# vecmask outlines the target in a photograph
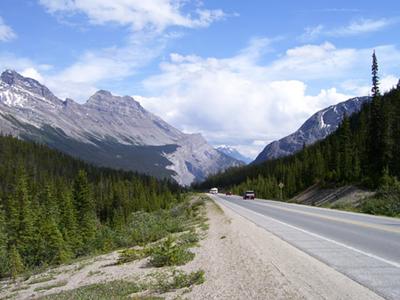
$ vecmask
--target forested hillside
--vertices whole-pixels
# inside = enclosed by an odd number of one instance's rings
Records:
[[[132,220],[132,213],[139,210],[152,211],[170,207],[180,201],[179,187],[166,181],[158,181],[153,178],[133,173],[95,167],[44,146],[26,142],[7,136],[0,136],[0,276],[15,275],[21,272],[35,267],[66,262],[75,257],[126,245],[129,241],[129,233],[125,229]]]
[[[338,130],[322,141],[308,147],[290,157],[269,161],[262,164],[232,169],[209,178],[196,188],[207,188],[215,186],[231,190],[236,193],[241,194],[247,189],[254,189],[259,197],[265,198],[288,199],[316,183],[339,186],[347,184],[358,184],[375,189],[379,189],[378,197],[382,200],[382,213],[391,214],[400,214],[400,185],[397,180],[400,176],[400,83],[394,88],[382,96],[379,91],[378,65],[375,54],[373,56],[372,79],[373,84],[372,93],[373,100],[369,103],[364,104],[362,110],[350,117],[345,117]],[[284,185],[281,196],[278,185],[281,181]]]

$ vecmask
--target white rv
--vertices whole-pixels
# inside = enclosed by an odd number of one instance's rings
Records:
[[[218,194],[218,189],[216,188],[211,188],[209,192],[211,194]]]

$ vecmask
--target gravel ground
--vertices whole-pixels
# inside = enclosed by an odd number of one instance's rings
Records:
[[[205,270],[206,276],[206,282],[202,285],[194,287],[191,292],[184,296],[189,299],[364,299],[381,299],[378,295],[324,264],[297,249],[225,207],[219,207],[215,204],[208,203],[208,214],[210,227],[207,238],[203,240],[194,261],[185,268],[194,270],[201,269]]]

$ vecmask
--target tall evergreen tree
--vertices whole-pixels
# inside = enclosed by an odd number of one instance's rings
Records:
[[[379,78],[378,71],[379,71],[377,57],[374,49],[372,57],[372,66],[371,70],[372,78],[372,86],[371,90],[372,94],[372,97],[375,98],[380,96],[379,82]]]
[[[59,217],[58,207],[55,200],[54,190],[50,183],[45,186],[42,198],[41,209],[39,225],[37,226],[39,233],[38,248],[40,252],[39,256],[42,262],[53,264],[63,263],[69,258],[70,254],[67,250],[66,244],[58,227],[57,221]]]
[[[1,204],[0,206],[0,278],[4,277],[4,276],[8,275],[9,271],[8,256],[7,248],[8,242],[6,228],[6,223],[4,210],[3,210]]]
[[[66,188],[62,191],[61,200],[62,198],[61,212],[60,229],[63,235],[63,237],[67,244],[71,252],[76,253],[76,251],[82,247],[82,241],[80,235],[78,231],[77,214],[73,201],[73,197],[71,189]]]
[[[12,231],[10,234],[11,242],[17,247],[18,253],[27,258],[34,250],[33,248],[34,232],[34,218],[31,207],[31,201],[28,189],[28,185],[26,173],[23,167],[20,167],[17,173],[16,186],[14,192],[11,196],[9,206],[15,205],[15,207],[9,207],[10,214],[9,217],[10,226]],[[11,219],[16,216],[18,216],[16,220]],[[30,263],[30,261],[25,261],[25,263]],[[17,232],[13,232],[16,228]]]
[[[340,141],[341,139],[340,148],[340,157],[339,161],[340,169],[340,173],[342,177],[345,181],[349,181],[351,179],[353,166],[352,165],[352,140],[350,126],[349,118],[345,115],[340,129],[341,134],[340,135]]]
[[[10,247],[8,262],[9,262],[10,274],[13,279],[14,279],[18,276],[17,275],[23,272],[25,268],[20,255],[15,245],[11,245],[11,249]]]
[[[86,171],[80,170],[74,184],[74,199],[77,210],[79,228],[84,248],[83,251],[87,252],[91,249],[91,244],[94,240],[96,229],[96,216],[94,202],[90,188]]]
[[[372,99],[370,112],[369,141],[368,146],[369,152],[368,159],[369,157],[370,172],[372,181],[376,183],[378,182],[383,170],[384,159],[384,151],[385,147],[384,142],[384,131],[385,125],[383,112],[383,108],[381,102],[381,98],[379,88],[378,63],[375,50],[372,56],[372,90],[371,88],[372,95]]]

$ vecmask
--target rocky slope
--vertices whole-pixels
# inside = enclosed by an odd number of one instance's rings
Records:
[[[268,144],[256,158],[253,163],[257,164],[269,160],[290,155],[302,149],[304,144],[309,145],[326,137],[337,129],[343,119],[344,115],[350,116],[352,114],[359,111],[364,103],[370,100],[370,97],[356,97],[329,107],[317,112],[312,116],[295,132],[279,140]]]
[[[147,111],[136,101],[132,98],[127,96],[122,97],[113,95],[107,91],[100,90],[90,97],[85,104],[80,104],[70,99],[63,101],[59,99],[47,88],[35,80],[24,77],[14,71],[6,70],[0,76],[0,132],[4,134],[11,134],[20,138],[45,143],[52,147],[93,163],[104,166],[142,172],[162,178],[173,178],[182,185],[188,185],[194,181],[200,180],[211,174],[232,166],[240,165],[240,162],[221,153],[212,147],[199,134],[186,134],[171,126],[158,117]]]

